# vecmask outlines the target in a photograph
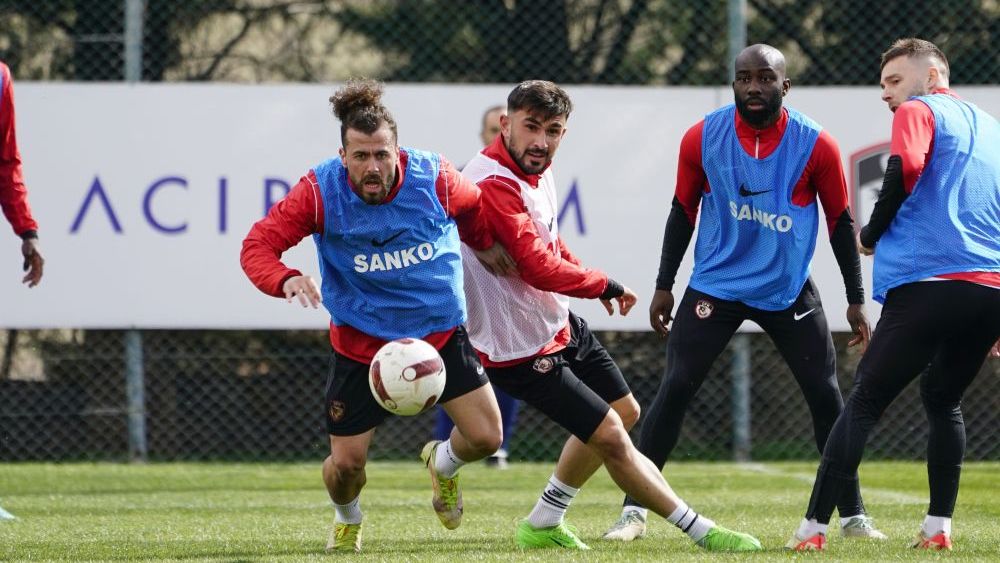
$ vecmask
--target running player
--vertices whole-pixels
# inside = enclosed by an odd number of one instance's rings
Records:
[[[951,550],[951,520],[957,497],[966,436],[961,409],[962,396],[1000,336],[1000,125],[996,119],[949,90],[949,66],[946,57],[933,43],[911,37],[896,41],[881,57],[882,98],[893,112],[890,155],[880,194],[868,225],[859,233],[858,246],[862,253],[874,256],[874,298],[885,304],[870,346],[859,363],[851,395],[826,444],[806,515],[787,547],[796,550],[820,550],[826,547],[826,532],[834,501],[857,472],[868,435],[888,406],[911,381],[921,374],[920,390],[929,426],[927,470],[930,493],[929,509],[912,547]]]
[[[341,122],[340,155],[316,166],[251,230],[244,242],[240,263],[251,280],[264,293],[317,308],[321,301],[331,315],[330,337],[333,350],[325,404],[327,430],[330,435],[330,454],[323,464],[323,477],[336,514],[327,550],[360,551],[361,541],[360,493],[366,481],[367,452],[376,427],[389,415],[371,396],[367,374],[373,356],[387,340],[418,336],[438,348],[449,374],[440,402],[457,424],[449,439],[424,450],[420,456],[432,467],[433,507],[449,530],[459,526],[463,508],[457,473],[461,466],[494,453],[502,441],[500,419],[494,396],[462,325],[466,315],[459,245],[460,237],[491,270],[501,274],[513,272],[513,264],[502,248],[494,244],[480,205],[480,191],[439,154],[398,146],[396,122],[381,102],[382,85],[372,80],[351,81],[329,99]],[[319,253],[322,288],[310,277],[281,263],[280,255],[311,234]]]
[[[479,184],[494,237],[507,248],[518,265],[518,276],[494,276],[472,258],[469,247],[463,245],[470,338],[482,360],[493,385],[536,407],[571,433],[553,473],[531,514],[516,527],[516,543],[522,547],[589,548],[563,520],[566,510],[585,482],[603,463],[618,486],[683,530],[699,545],[709,550],[759,551],[759,541],[748,535],[731,531],[698,514],[676,495],[653,465],[635,449],[627,433],[639,415],[639,408],[615,362],[589,329],[586,322],[569,311],[567,296],[601,300],[610,315],[616,302],[620,313],[627,314],[636,301],[636,294],[602,272],[583,267],[558,234],[556,193],[550,164],[564,135],[572,105],[568,94],[550,81],[531,80],[518,84],[508,96],[507,114],[501,118],[501,135],[467,164],[462,173]]]
[[[661,470],[678,441],[685,412],[713,363],[742,322],[749,319],[763,328],[788,364],[812,414],[815,441],[820,452],[844,403],[836,379],[834,347],[820,297],[808,274],[819,227],[817,199],[823,204],[826,228],[846,286],[848,302],[847,318],[856,335],[851,344],[866,345],[871,330],[863,311],[864,295],[839,148],[835,140],[810,118],[782,104],[790,85],[781,51],[759,43],[743,50],[735,60],[734,103],[713,112],[688,130],[681,143],[676,192],[666,226],[656,290],[650,306],[650,323],[655,330],[666,337],[674,303],[672,288],[678,267],[691,239],[701,202],[701,224],[696,244],[694,272],[676,313],[667,346],[667,371],[642,427],[638,449]],[[838,500],[843,535],[884,538],[866,517],[856,480]],[[645,534],[646,512],[639,500],[626,497],[620,519],[604,534],[605,539],[629,541]]]

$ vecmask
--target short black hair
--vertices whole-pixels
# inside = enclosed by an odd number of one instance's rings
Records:
[[[567,93],[553,82],[542,80],[528,80],[520,83],[509,93],[507,100],[507,109],[509,114],[522,109],[545,120],[558,116],[564,116],[568,118],[572,110],[572,103]]]
[[[394,141],[398,138],[397,125],[389,110],[381,103],[384,87],[382,83],[371,79],[362,78],[349,80],[345,86],[338,90],[329,98],[334,114],[341,122],[341,136],[342,144],[346,144],[346,129],[354,129],[366,134],[371,135],[384,123],[388,124],[392,132]]]
[[[887,51],[882,54],[881,58],[880,71],[883,70],[887,63],[892,60],[902,56],[911,57],[927,57],[937,59],[943,66],[943,73],[946,78],[950,73],[950,69],[948,61],[945,55],[936,45],[929,41],[912,37],[899,39],[894,42]]]

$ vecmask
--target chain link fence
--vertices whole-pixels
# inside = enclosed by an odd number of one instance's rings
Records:
[[[872,85],[877,82],[879,54],[897,37],[916,35],[939,43],[951,59],[953,84],[1000,83],[1000,4],[994,0],[944,0],[940,1],[788,0],[554,0],[546,2],[419,0],[0,0],[0,55],[19,80],[112,81],[335,82],[360,74],[394,82],[513,83],[528,78],[547,78],[564,84],[713,85],[728,83],[732,44],[766,42],[784,50],[793,82],[810,85]],[[135,331],[79,330],[30,331],[0,330],[0,461],[31,459],[317,459],[328,450],[322,407],[329,346],[325,332]],[[674,459],[731,459],[735,453],[755,459],[816,458],[809,413],[788,369],[766,335],[749,334],[749,417],[738,408],[730,371],[743,351],[730,346],[718,361],[691,408]],[[967,393],[968,459],[1000,459],[1000,364],[990,361]],[[600,337],[619,362],[641,405],[650,404],[664,370],[664,343],[651,333],[601,333]],[[888,411],[868,450],[871,457],[922,458],[925,449],[926,425],[916,386],[911,386]],[[525,406],[511,444],[512,459],[554,460],[567,434]],[[430,433],[433,415],[391,419],[377,432],[372,458],[412,457]],[[859,356],[846,348],[846,335],[836,335],[840,383],[847,391]],[[749,419],[749,442],[734,437],[734,426]]]
[[[325,456],[328,449],[324,423],[324,388],[329,358],[327,332],[246,331],[6,331],[0,340],[0,461],[35,459],[127,459],[138,454],[133,437],[137,421],[143,425],[144,451],[151,460],[206,459],[317,459]],[[809,413],[790,372],[766,334],[748,334],[750,357],[750,459],[808,459],[817,457]],[[720,357],[689,410],[682,437],[672,459],[732,459],[735,455],[732,368],[735,350],[732,345]],[[991,361],[968,390],[964,407],[970,460],[1000,459],[1000,362]],[[917,387],[912,384],[889,410],[872,438],[867,456],[874,458],[922,459],[926,447],[927,427]],[[619,363],[641,405],[650,405],[665,368],[665,343],[652,333],[604,332],[598,335]],[[512,460],[555,460],[568,434],[531,407],[523,406],[510,451]],[[433,412],[415,417],[391,417],[378,431],[371,453],[373,459],[412,458],[431,434]],[[129,334],[139,334],[143,401],[129,400]],[[841,389],[848,393],[859,355],[847,349],[847,335],[835,336]]]
[[[732,38],[772,44],[785,52],[792,80],[803,85],[870,85],[877,82],[879,56],[895,38],[916,35],[940,44],[950,58],[954,84],[997,84],[1000,80],[1000,5],[994,0],[885,0],[874,4],[865,0],[549,0],[544,2],[423,0],[1,0],[0,5],[0,56],[21,80],[121,81],[331,82],[361,75],[397,82],[508,83],[542,77],[566,84],[715,85],[728,83]]]

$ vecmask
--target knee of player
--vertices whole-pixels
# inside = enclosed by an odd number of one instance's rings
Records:
[[[343,478],[352,478],[364,473],[366,462],[366,456],[362,455],[339,455],[333,457],[332,462],[336,473]]]
[[[488,431],[482,432],[468,439],[470,445],[484,456],[492,455],[501,447],[503,440],[502,428],[498,427]]]
[[[586,443],[596,450],[602,459],[608,461],[625,459],[628,455],[629,450],[632,446],[631,441],[621,419],[613,408],[612,408]]]
[[[631,394],[615,402],[614,409],[617,413],[625,430],[627,431],[631,430],[640,418],[641,409],[638,403],[634,398]]]
[[[934,392],[928,391],[922,387],[920,392],[922,401],[927,412],[934,414],[945,414],[961,416],[961,401],[946,397]]]

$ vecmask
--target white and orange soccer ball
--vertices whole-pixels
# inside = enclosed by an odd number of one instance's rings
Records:
[[[405,338],[388,342],[375,355],[369,369],[369,384],[375,400],[386,410],[396,415],[411,416],[424,412],[436,404],[444,389],[446,380],[446,372],[443,361],[436,349],[425,341],[413,338]]]

